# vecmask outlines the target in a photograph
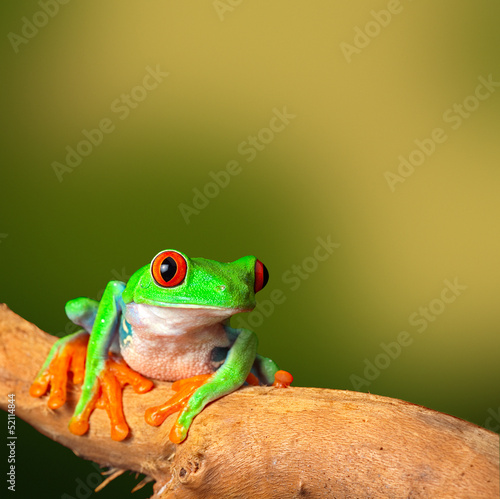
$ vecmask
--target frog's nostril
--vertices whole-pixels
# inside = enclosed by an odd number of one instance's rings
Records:
[[[269,279],[269,273],[266,267],[263,263],[256,259],[255,268],[255,276],[254,289],[255,293],[263,289],[266,285]]]

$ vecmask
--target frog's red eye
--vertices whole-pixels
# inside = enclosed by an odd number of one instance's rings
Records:
[[[178,252],[170,250],[166,250],[161,252],[153,258],[151,265],[151,273],[154,280],[159,286],[166,287],[173,287],[181,284],[185,277],[187,270],[187,263],[183,256]]]
[[[256,259],[255,268],[255,278],[254,289],[255,293],[263,289],[266,285],[269,279],[269,274],[267,269],[263,263]]]

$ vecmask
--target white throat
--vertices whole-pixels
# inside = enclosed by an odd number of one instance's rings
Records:
[[[188,333],[195,333],[202,330],[210,329],[215,325],[220,324],[240,310],[233,309],[192,307],[164,307],[149,305],[132,303],[127,305],[124,313],[124,317],[128,324],[133,327],[134,332],[142,334],[146,336],[177,336]]]

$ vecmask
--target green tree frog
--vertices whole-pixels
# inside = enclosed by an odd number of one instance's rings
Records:
[[[202,258],[191,258],[178,251],[170,249],[159,252],[148,264],[136,271],[126,284],[120,281],[109,281],[100,301],[82,297],[67,301],[65,310],[69,319],[84,329],[56,341],[29,392],[38,398],[50,390],[48,406],[53,409],[61,407],[66,401],[68,371],[73,373],[73,383],[83,383],[81,395],[69,424],[71,433],[82,435],[88,431],[90,415],[96,407],[106,409],[111,423],[111,439],[122,441],[129,433],[122,406],[122,388],[129,383],[137,393],[145,393],[154,387],[149,378],[175,382],[171,388],[177,393],[162,405],[147,409],[145,418],[150,425],[159,426],[171,413],[180,413],[170,433],[170,439],[177,444],[185,439],[192,420],[208,403],[236,390],[245,383],[273,385],[279,387],[289,386],[293,378],[285,371],[280,371],[274,361],[257,354],[257,337],[251,330],[230,328],[229,319],[234,314],[252,310],[255,306],[255,294],[265,286],[268,280],[268,270],[255,256],[246,256],[233,262],[225,263]]]

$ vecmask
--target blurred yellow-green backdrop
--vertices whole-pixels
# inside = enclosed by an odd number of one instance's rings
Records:
[[[98,297],[109,279],[125,279],[162,249],[174,247],[191,255],[227,261],[255,253],[270,269],[270,284],[260,294],[264,307],[242,319],[258,333],[261,351],[294,374],[297,385],[360,390],[402,399],[446,412],[499,431],[500,233],[500,139],[500,5],[495,1],[470,2],[390,0],[366,2],[225,0],[190,2],[152,0],[148,2],[39,0],[2,5],[2,148],[0,242],[0,300],[44,330],[61,335],[69,330],[63,303],[76,296]],[[95,479],[94,468],[18,421],[17,486],[22,497],[77,497]],[[122,477],[99,494],[102,498],[128,493],[136,480]]]

